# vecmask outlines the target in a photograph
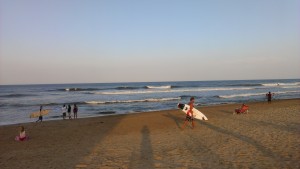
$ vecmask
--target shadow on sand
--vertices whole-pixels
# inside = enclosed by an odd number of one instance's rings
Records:
[[[153,153],[152,145],[151,144],[150,131],[148,127],[146,126],[144,126],[141,131],[142,138],[141,141],[140,148],[140,152],[135,152],[137,151],[132,152],[131,159],[129,166],[129,168],[154,168]]]
[[[215,126],[206,122],[205,122],[201,124],[205,126],[208,128],[220,133],[225,134],[238,139],[244,142],[253,146],[265,156],[273,159],[275,163],[276,161],[280,167],[281,168],[288,166],[285,162],[279,162],[284,160],[281,160],[286,158],[276,153],[275,153],[266,147],[262,145],[257,141],[253,139],[250,137],[246,136],[236,133],[226,130],[217,126]],[[288,159],[285,160],[288,161]]]
[[[183,118],[181,118],[170,113],[166,113],[168,114],[163,114],[163,116],[164,116],[173,120],[174,120],[174,121],[176,124],[179,130],[180,128],[181,130],[181,125],[183,124],[184,120],[184,116],[181,117]]]

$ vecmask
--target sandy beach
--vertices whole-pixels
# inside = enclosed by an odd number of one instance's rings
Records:
[[[209,121],[196,121],[194,130],[189,126],[182,130],[182,126],[185,116],[181,110],[172,110],[132,114],[69,120],[48,121],[41,123],[32,123],[20,124],[25,126],[26,132],[30,137],[29,141],[20,142],[15,141],[14,137],[18,134],[18,125],[0,126],[0,165],[2,169],[28,168],[33,169],[42,169],[102,168],[219,168],[300,168],[300,103],[300,98],[291,100],[277,100],[269,104],[265,102],[249,103],[250,113],[241,115],[233,115],[233,110],[241,105],[233,104],[201,107],[197,108],[208,117]]]

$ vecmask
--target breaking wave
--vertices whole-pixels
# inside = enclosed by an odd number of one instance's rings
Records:
[[[63,89],[58,89],[55,91],[93,91],[100,90],[102,89],[94,88],[65,88]],[[50,90],[48,91],[52,91],[54,90]]]
[[[244,94],[238,94],[228,95],[224,95],[216,96],[220,98],[225,98],[225,99],[229,98],[242,97],[257,96],[264,96],[267,94],[265,93],[248,93]],[[295,93],[300,93],[300,91],[286,91],[284,92],[272,92],[275,94],[280,94]]]
[[[138,90],[132,91],[128,90],[124,91],[115,91],[101,92],[97,92],[94,94],[111,95],[118,95],[139,94],[143,94],[160,93],[169,93],[186,92],[197,92],[214,91],[222,91],[239,90],[250,90],[254,88],[243,88],[237,87],[235,88],[190,88],[186,89],[168,90]]]
[[[299,86],[300,84],[300,82],[294,82],[292,83],[266,83],[261,85],[266,86],[273,87],[276,86]]]
[[[147,99],[137,100],[123,100],[107,101],[88,101],[84,103],[91,104],[109,104],[124,103],[130,103],[145,102],[161,102],[168,101],[179,100],[182,98],[178,97],[176,98],[158,98],[160,99],[154,98]]]
[[[173,87],[171,85],[167,85],[165,86],[146,86],[146,88],[151,89],[170,89]]]
[[[243,84],[237,84],[227,85],[230,86],[239,86],[243,87],[252,86],[263,86],[263,84],[250,84],[252,83],[246,84],[247,83]]]

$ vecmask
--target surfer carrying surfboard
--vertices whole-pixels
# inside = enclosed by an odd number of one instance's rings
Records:
[[[41,105],[40,107],[40,113],[37,121],[35,122],[40,122],[38,121],[42,122],[43,121],[43,117],[41,113],[42,113],[42,111],[43,107]]]
[[[191,97],[190,100],[191,101],[187,104],[190,106],[188,111],[187,111],[185,120],[183,126],[183,130],[189,121],[190,122],[192,123],[192,128],[194,128],[194,120],[193,116],[194,118],[193,114],[194,102],[195,98],[193,97]]]

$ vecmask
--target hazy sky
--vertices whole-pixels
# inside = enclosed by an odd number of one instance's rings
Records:
[[[300,78],[300,0],[175,0],[137,0],[133,1],[121,0],[25,0],[0,0],[0,84],[69,83],[110,82],[163,81],[256,79]]]

